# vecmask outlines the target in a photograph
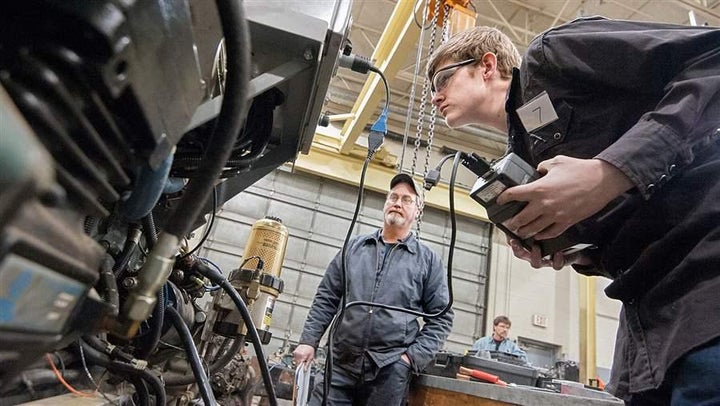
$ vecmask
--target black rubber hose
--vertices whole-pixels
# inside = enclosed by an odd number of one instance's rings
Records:
[[[35,388],[50,384],[58,384],[58,379],[54,371],[47,369],[33,369],[23,371],[21,375],[13,378],[12,383],[7,386],[10,387],[16,387],[22,385],[29,386]],[[62,377],[69,382],[74,382],[85,376],[84,373],[78,370],[66,369],[62,373]],[[12,393],[18,389],[7,391]]]
[[[147,370],[139,370],[128,364],[116,361],[112,361],[105,367],[109,370],[119,375],[124,374],[127,376],[136,376],[140,378],[149,385],[156,397],[156,405],[165,405],[167,401],[166,398],[166,393],[163,384],[159,378],[151,373]]]
[[[152,313],[151,317],[148,321],[149,331],[144,335],[138,339],[137,348],[135,356],[140,359],[147,359],[155,350],[159,344],[162,334],[164,322],[165,308],[165,287],[163,286],[157,291],[157,301]]]
[[[154,217],[151,211],[147,216],[143,217],[142,222],[143,230],[146,240],[146,245],[148,249],[152,249],[157,241],[157,231],[155,226]]]
[[[138,241],[136,237],[138,237],[137,233],[139,229],[137,225],[133,223],[128,226],[127,234],[123,249],[117,258],[113,267],[113,271],[117,276],[117,280],[122,279],[128,269],[126,269],[133,254],[138,245]]]
[[[233,0],[217,0],[218,8],[227,55],[227,74],[221,110],[204,156],[203,162],[196,175],[189,182],[176,211],[170,218],[165,231],[181,239],[187,234],[198,217],[201,210],[207,200],[216,180],[227,162],[242,126],[249,95],[249,87],[251,50],[248,23],[241,2]]]
[[[82,346],[82,349],[89,363],[101,366],[122,377],[139,377],[149,385],[156,397],[156,405],[166,405],[166,395],[164,387],[159,378],[145,369],[138,369],[131,365],[123,362],[115,361],[111,361],[107,355],[101,350],[95,348],[83,339],[79,339],[77,345]],[[94,338],[98,341],[101,340]]]
[[[118,315],[120,302],[119,301],[119,294],[117,284],[117,280],[113,271],[113,264],[114,262],[109,255],[102,261],[100,273],[99,286],[100,293],[104,300],[106,302],[111,306],[112,310],[111,315],[114,317]]]
[[[210,365],[208,374],[211,375],[220,370],[227,365],[244,345],[244,340],[240,339],[236,339],[228,350],[223,355]],[[182,386],[194,383],[196,379],[193,374],[182,375],[178,374],[163,374],[163,380],[166,386]]]
[[[221,287],[234,303],[240,313],[246,328],[248,331],[247,335],[250,339],[255,350],[260,370],[268,397],[271,406],[277,406],[277,399],[270,374],[265,355],[260,338],[249,311],[246,305],[236,290],[219,270],[208,266],[196,266],[194,269],[199,273],[208,278],[213,284]]]
[[[147,386],[143,380],[138,376],[134,376],[130,375],[127,379],[135,388],[136,396],[137,394],[137,403],[140,405],[150,405],[150,399],[149,392]]]
[[[214,284],[220,286],[231,298],[240,312],[243,320],[248,331],[248,334],[255,350],[260,370],[268,397],[270,406],[276,406],[278,405],[276,396],[269,370],[266,358],[258,332],[254,325],[249,311],[246,305],[238,293],[223,276],[221,280],[213,280],[213,278],[209,278]]]
[[[189,328],[185,323],[178,311],[171,306],[166,308],[166,312],[171,322],[183,341],[183,345],[191,368],[195,376],[199,391],[205,405],[215,405],[217,404],[207,375],[201,363],[201,360],[194,342]]]

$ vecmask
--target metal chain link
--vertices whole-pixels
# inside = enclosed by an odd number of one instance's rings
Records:
[[[411,167],[411,175],[414,176],[416,172],[417,160],[419,150],[421,143],[423,131],[423,124],[425,120],[425,112],[427,107],[430,81],[428,77],[424,77],[420,105],[418,112],[418,121],[416,137],[414,145],[413,155]],[[436,112],[436,106],[431,107],[430,119],[428,125],[429,132],[426,156],[423,175],[423,184],[424,178],[428,171],[429,162]],[[441,1],[436,0],[431,25],[431,30],[430,41],[428,49],[428,55],[432,55],[435,49],[436,38],[437,34],[437,19],[439,14]],[[419,238],[421,232],[425,201],[425,190],[424,185],[421,192],[422,198],[422,203],[419,208],[416,224],[417,234]],[[446,26],[448,7],[445,5],[445,12],[442,24]],[[420,46],[422,50],[422,44]]]
[[[434,137],[434,130],[437,114],[437,107],[433,103],[432,105],[428,127],[426,154],[423,175],[424,176],[428,173],[432,148]],[[448,26],[448,17],[450,9],[449,5],[444,5],[444,17],[442,22],[441,39],[441,44],[448,38],[446,37]],[[423,184],[423,203],[425,196],[425,184]],[[422,213],[422,207],[421,209],[421,215]]]
[[[432,148],[434,137],[434,130],[436,119],[437,107],[432,103],[428,125],[426,152],[423,174],[422,204],[419,208],[416,225],[418,238],[421,232],[424,212],[426,190],[425,187],[425,177],[428,173]],[[443,6],[443,15],[440,44],[447,40],[446,36],[448,25],[448,19],[450,8],[447,4]],[[435,28],[440,6],[440,1],[436,1],[435,6],[435,12],[433,18],[433,30],[431,34],[431,41],[429,55],[432,55],[434,50],[436,33]],[[421,121],[419,116],[418,127],[418,135],[416,139],[413,161],[412,172],[414,176],[417,156],[419,148],[422,131]],[[427,101],[427,88],[430,81],[425,77],[420,111],[423,112],[423,119]]]
[[[424,117],[427,104],[427,98],[430,81],[426,76],[423,81],[423,85],[421,95],[420,106],[418,112],[418,119],[416,135],[410,171],[412,177],[416,172],[417,158],[422,138]],[[440,1],[435,1],[434,13],[431,23],[431,33],[429,41],[428,55],[430,55],[434,52],[437,30],[437,18],[440,8]],[[422,52],[423,44],[419,44],[420,52]]]

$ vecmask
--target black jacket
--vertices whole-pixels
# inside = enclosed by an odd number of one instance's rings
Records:
[[[347,249],[347,274],[349,285],[346,302],[367,301],[385,304],[431,314],[441,311],[448,304],[449,294],[445,271],[440,257],[412,234],[394,246],[384,259],[379,256],[380,230],[372,234],[356,237],[349,242]],[[416,372],[422,371],[442,346],[452,327],[453,314],[452,309],[439,318],[425,318],[422,330],[415,315],[361,305],[348,308],[336,333],[334,351],[335,363],[352,372],[360,373],[362,358],[369,355],[380,368],[398,360],[406,351]],[[340,252],[329,265],[317,291],[299,342],[316,347],[338,309],[343,292],[340,257]]]
[[[599,248],[588,253],[595,259],[595,267],[575,267],[581,273],[608,276],[615,281],[605,290],[608,296],[624,302],[609,389],[620,397],[659,387],[672,363],[692,349],[720,335],[720,163],[718,140],[720,133],[720,29],[654,23],[585,18],[546,31],[531,41],[519,71],[515,71],[508,96],[509,148],[534,165],[555,155],[603,159],[623,171],[636,187],[613,203],[609,209],[580,224]],[[556,121],[528,135],[514,110],[546,90],[559,117]]]

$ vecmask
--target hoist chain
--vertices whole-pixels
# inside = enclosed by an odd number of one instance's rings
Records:
[[[425,160],[423,174],[423,188],[421,192],[423,204],[419,207],[419,211],[416,224],[418,237],[421,232],[425,201],[425,194],[424,179],[428,172],[434,136],[434,128],[436,119],[437,107],[433,104],[430,111],[430,116],[428,122],[428,128]],[[411,172],[414,176],[417,163],[417,157],[422,137],[423,123],[425,119],[425,112],[427,105],[428,97],[429,79],[425,77],[423,84],[421,100],[418,116],[418,124],[412,163]],[[436,1],[432,22],[432,28],[428,55],[432,55],[435,48],[435,44],[437,20],[440,9],[440,1]],[[440,43],[444,42],[447,30],[450,7],[444,4],[443,9],[443,16]]]

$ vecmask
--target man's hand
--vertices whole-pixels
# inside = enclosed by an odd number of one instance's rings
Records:
[[[529,202],[519,213],[503,224],[521,238],[532,237],[537,240],[550,239],[558,236],[570,227],[598,212],[614,199],[631,188],[633,184],[624,173],[607,162],[597,159],[580,159],[559,155],[538,165],[537,171],[544,176],[528,184],[508,188],[497,199],[498,204],[504,204],[513,201],[524,201]]]
[[[537,269],[543,267],[547,267],[551,266],[556,270],[560,270],[565,266],[574,264],[583,265],[591,265],[591,260],[582,253],[582,251],[566,256],[560,252],[555,253],[551,259],[543,259],[539,246],[533,245],[531,252],[524,248],[518,240],[508,237],[507,242],[516,257],[529,262],[533,268]]]
[[[408,355],[406,354],[408,353],[403,353],[401,356],[401,360],[407,364],[408,366],[412,366],[412,364]]]
[[[294,362],[298,365],[303,362],[305,362],[307,368],[313,360],[315,351],[313,347],[309,345],[303,344],[299,344],[293,352]]]

